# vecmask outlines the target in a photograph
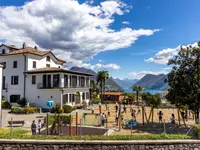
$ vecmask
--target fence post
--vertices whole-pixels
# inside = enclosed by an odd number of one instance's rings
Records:
[[[76,137],[78,134],[78,112],[76,112]]]
[[[72,136],[72,116],[70,114],[69,119],[69,125],[70,123],[69,127],[70,131],[69,129],[69,136]]]
[[[79,128],[80,132],[80,140],[82,140],[82,129],[81,125],[82,123],[82,119],[80,119],[80,130]]]
[[[133,133],[133,118],[131,121],[131,137]]]
[[[164,120],[164,138],[166,141],[166,129],[165,122],[165,118]]]
[[[60,137],[60,129],[61,131],[60,126],[61,128],[60,119],[60,115],[58,113],[58,134]]]
[[[47,116],[49,116],[47,112],[46,122],[47,134],[46,132],[47,136],[49,131],[48,127],[49,121],[49,117]]]
[[[13,118],[11,118],[11,122],[10,135],[11,140],[12,138],[12,134],[13,122]]]
[[[108,116],[106,119],[106,140],[108,140],[108,130],[109,132],[108,125]]]

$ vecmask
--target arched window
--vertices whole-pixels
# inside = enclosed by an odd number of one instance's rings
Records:
[[[47,56],[46,58],[47,59],[45,60],[50,62],[50,56]]]
[[[6,52],[4,48],[2,51],[2,54],[5,54]]]

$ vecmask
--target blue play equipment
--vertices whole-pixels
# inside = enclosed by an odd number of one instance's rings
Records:
[[[125,124],[125,128],[138,127],[139,125],[139,123],[135,120],[126,120]]]
[[[53,100],[49,100],[49,98],[46,102],[46,106],[49,107],[49,112],[51,112],[51,109],[54,104],[54,101]]]

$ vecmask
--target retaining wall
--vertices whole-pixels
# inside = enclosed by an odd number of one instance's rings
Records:
[[[14,140],[0,140],[0,150],[2,149],[9,150],[57,150],[80,150],[78,149],[85,150],[148,150],[196,150],[200,150],[200,141],[196,140],[163,140],[133,141],[76,141],[56,140],[18,140],[12,139]]]

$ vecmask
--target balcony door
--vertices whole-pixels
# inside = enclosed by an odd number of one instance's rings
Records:
[[[46,88],[46,84],[47,86],[46,81],[46,75],[43,75],[43,88]]]
[[[59,87],[60,81],[60,75],[59,74],[55,74],[54,76],[53,74],[53,87]]]
[[[47,87],[50,88],[51,86],[51,75],[47,75]]]

